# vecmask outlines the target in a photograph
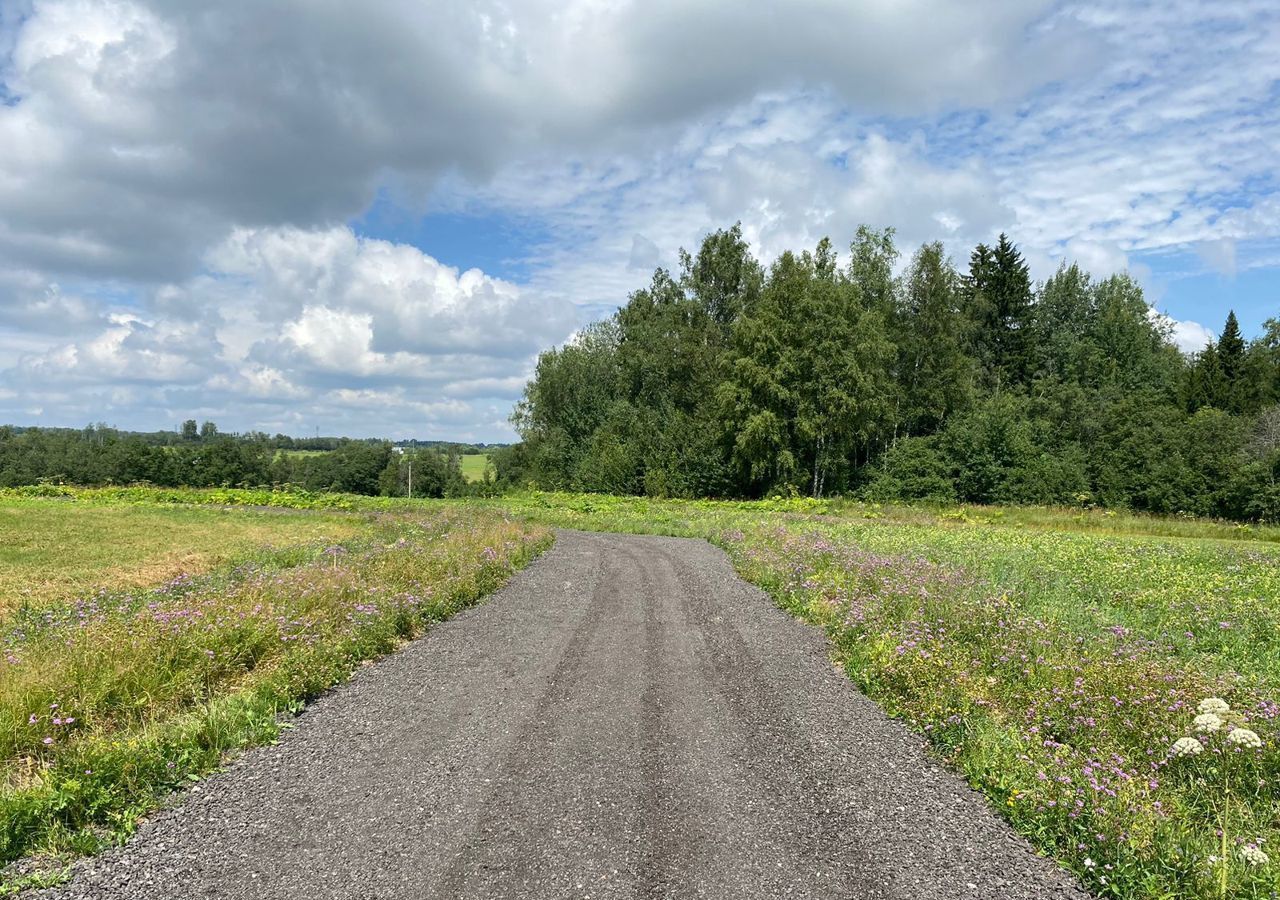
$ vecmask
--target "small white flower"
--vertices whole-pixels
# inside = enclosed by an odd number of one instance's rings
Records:
[[[1232,743],[1243,747],[1255,749],[1259,748],[1263,745],[1261,739],[1253,730],[1238,727],[1232,730],[1227,736],[1227,740]]]
[[[1211,713],[1221,715],[1229,712],[1230,708],[1228,704],[1222,699],[1215,697],[1211,697],[1203,700],[1198,704],[1198,712],[1202,714]]]
[[[1243,860],[1253,866],[1261,866],[1269,863],[1269,857],[1264,851],[1257,847],[1250,845],[1241,846],[1239,853]]]
[[[1095,864],[1090,857],[1086,857],[1083,862],[1084,867],[1087,869],[1093,869],[1095,866]]]
[[[1193,756],[1202,752],[1204,748],[1200,741],[1195,738],[1189,737],[1183,737],[1174,742],[1170,751],[1175,755],[1180,756]]]
[[[1193,727],[1197,732],[1204,733],[1211,733],[1219,731],[1224,723],[1222,719],[1215,713],[1203,713],[1195,717],[1193,721]]]

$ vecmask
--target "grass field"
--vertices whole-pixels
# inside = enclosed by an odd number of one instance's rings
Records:
[[[22,857],[94,851],[123,835],[170,790],[201,778],[233,751],[275,739],[281,717],[358,667],[491,591],[551,542],[548,530],[489,511],[458,506],[240,491],[128,491],[66,491],[63,499],[0,497],[7,533],[25,541],[10,557],[20,573],[5,572],[10,584],[39,584],[41,591],[6,602],[10,612],[0,617],[0,866]],[[196,554],[206,570],[153,581],[185,553]],[[31,879],[0,876],[0,895]],[[295,508],[340,501],[355,511]],[[207,505],[174,505],[179,497]]]
[[[489,465],[489,454],[477,453],[479,454],[465,454],[460,456],[461,473],[467,482],[481,482]]]
[[[66,499],[30,499],[0,498],[0,617],[24,604],[40,606],[59,600],[77,599],[100,588],[117,590],[158,584],[182,574],[199,574],[263,546],[315,542],[334,543],[353,536],[357,526],[350,515],[331,512],[300,515],[247,509],[134,505],[105,506],[70,502]]]
[[[1280,867],[1267,857],[1280,839],[1280,530],[1079,510],[891,507],[803,500],[721,504],[540,493],[461,504],[280,492],[57,489],[58,499],[0,492],[8,591],[30,589],[0,622],[0,861],[39,851],[90,851],[126,832],[163,792],[202,776],[230,751],[274,738],[278,715],[496,585],[550,541],[547,525],[706,537],[725,549],[742,575],[767,590],[780,606],[828,631],[834,658],[864,692],[915,728],[1036,846],[1073,870],[1100,897],[1273,897],[1280,888]],[[208,561],[203,574],[152,585],[172,552]]]
[[[1074,870],[1097,895],[1126,898],[1273,897],[1280,888],[1280,871],[1266,856],[1280,841],[1280,555],[1275,529],[1238,528],[1214,523],[1047,510],[917,510],[784,500],[755,504],[669,502],[589,496],[536,495],[497,502],[538,522],[582,528],[704,536],[724,547],[743,576],[765,588],[783,608],[828,630],[835,659],[864,692],[917,729],[1036,846]]]
[[[278,449],[275,454],[279,457],[307,457],[322,456],[333,451],[323,450],[295,449]]]

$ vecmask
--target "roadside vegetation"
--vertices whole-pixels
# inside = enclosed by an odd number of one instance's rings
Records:
[[[570,527],[706,537],[726,549],[741,575],[765,589],[782,608],[828,631],[834,656],[861,690],[913,727],[1039,849],[1071,868],[1098,895],[1122,898],[1273,897],[1280,883],[1280,584],[1278,529],[1044,509],[911,508],[777,498],[751,504],[534,493],[497,502],[534,521]],[[1230,709],[1208,724],[1200,704],[1210,699]]]
[[[71,545],[90,527],[111,534],[122,566],[103,566],[102,588],[85,589],[93,577],[84,568],[67,591],[26,595],[0,618],[0,823],[0,859],[94,850],[121,837],[169,791],[195,781],[243,747],[270,741],[308,698],[492,589],[550,543],[549,525],[705,537],[725,549],[742,575],[766,590],[781,607],[827,631],[834,657],[860,689],[915,729],[1039,849],[1071,868],[1097,895],[1120,897],[1269,897],[1280,888],[1280,800],[1274,790],[1280,762],[1280,527],[1063,508],[895,505],[794,497],[728,502],[532,492],[488,500],[424,503],[302,491],[36,487],[3,492],[0,510],[20,522],[53,521]],[[172,522],[187,545],[226,554],[224,562],[137,588],[120,578],[132,559],[143,572],[156,542],[138,535]],[[60,566],[58,553],[36,550],[12,557],[29,583]],[[253,547],[261,526],[272,536]]]
[[[37,530],[37,523],[55,521],[71,541],[88,528],[144,568],[157,548],[150,531],[172,525],[189,546],[228,554],[233,563],[176,574],[144,587],[131,587],[111,565],[103,566],[101,587],[85,591],[90,576],[82,571],[62,594],[52,588],[22,597],[0,616],[0,866],[24,857],[94,851],[119,839],[170,790],[200,779],[237,750],[273,740],[306,700],[350,676],[362,661],[377,657],[492,591],[551,542],[548,529],[514,520],[498,511],[335,497],[354,512],[315,511],[317,498],[296,494],[275,496],[277,508],[295,499],[300,509],[287,513],[222,508],[231,500],[263,500],[262,492],[184,491],[184,500],[208,503],[202,508],[175,505],[175,492],[135,490],[70,492],[59,499],[6,496],[0,503],[11,528]],[[38,550],[13,555],[13,579],[49,584],[62,555]],[[258,522],[270,522],[272,539],[247,552]],[[215,519],[227,534],[210,534]],[[11,888],[28,876],[13,873]]]

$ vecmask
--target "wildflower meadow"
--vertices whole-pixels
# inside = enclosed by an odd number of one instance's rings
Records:
[[[1280,884],[1280,753],[1280,555],[1269,532],[1238,532],[1238,540],[1223,540],[1221,527],[1204,522],[1199,537],[1159,537],[1159,520],[1107,517],[1086,528],[1075,513],[1040,513],[1010,527],[989,511],[886,509],[783,500],[753,504],[671,502],[537,494],[508,504],[537,519],[582,528],[651,531],[707,537],[727,551],[740,573],[796,615],[827,629],[834,657],[860,689],[912,726],[1040,850],[1068,867],[1098,896],[1132,898],[1273,897]],[[1179,534],[1196,535],[1194,524],[1178,523]]]
[[[550,531],[489,511],[419,506],[352,513],[341,542],[312,541],[262,549],[199,575],[180,574],[146,588],[103,589],[63,600],[28,601],[0,619],[0,865],[25,857],[93,851],[120,838],[171,789],[199,780],[234,751],[273,740],[306,700],[350,675],[363,661],[385,653],[496,588],[550,543]]]
[[[95,850],[120,839],[166,792],[198,780],[243,747],[272,741],[306,700],[495,588],[552,542],[551,526],[705,537],[725,550],[741,575],[764,589],[779,606],[827,631],[833,658],[861,690],[910,726],[1042,852],[1071,869],[1096,896],[1123,898],[1266,898],[1280,887],[1280,536],[1275,529],[1053,509],[899,508],[782,498],[745,504],[535,493],[484,501],[411,503],[254,492],[60,491],[57,496],[13,495],[1,499],[9,511],[53,503],[133,510],[131,521],[154,524],[151,510],[209,508],[262,516],[280,508],[280,540],[247,553],[243,541],[259,532],[239,525],[230,562],[141,586],[126,580],[91,591],[30,594],[0,617],[0,861]],[[36,568],[56,566],[56,555],[44,554]],[[309,532],[294,517],[314,517]]]

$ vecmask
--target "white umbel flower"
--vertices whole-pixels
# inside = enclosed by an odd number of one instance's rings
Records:
[[[1215,713],[1201,713],[1193,719],[1193,726],[1194,730],[1200,733],[1211,733],[1219,731],[1222,727],[1224,723],[1221,717]]]
[[[1262,850],[1256,846],[1246,845],[1241,847],[1239,853],[1243,860],[1253,866],[1261,866],[1269,863],[1269,856]]]
[[[1212,713],[1220,716],[1230,711],[1229,705],[1222,699],[1215,697],[1211,697],[1203,700],[1198,704],[1198,712],[1202,714]]]
[[[1262,741],[1258,734],[1250,729],[1238,727],[1232,730],[1227,736],[1227,740],[1232,743],[1247,748],[1256,749],[1262,747]]]
[[[1170,751],[1177,756],[1193,756],[1202,752],[1204,748],[1200,741],[1191,737],[1183,737],[1175,741]]]

